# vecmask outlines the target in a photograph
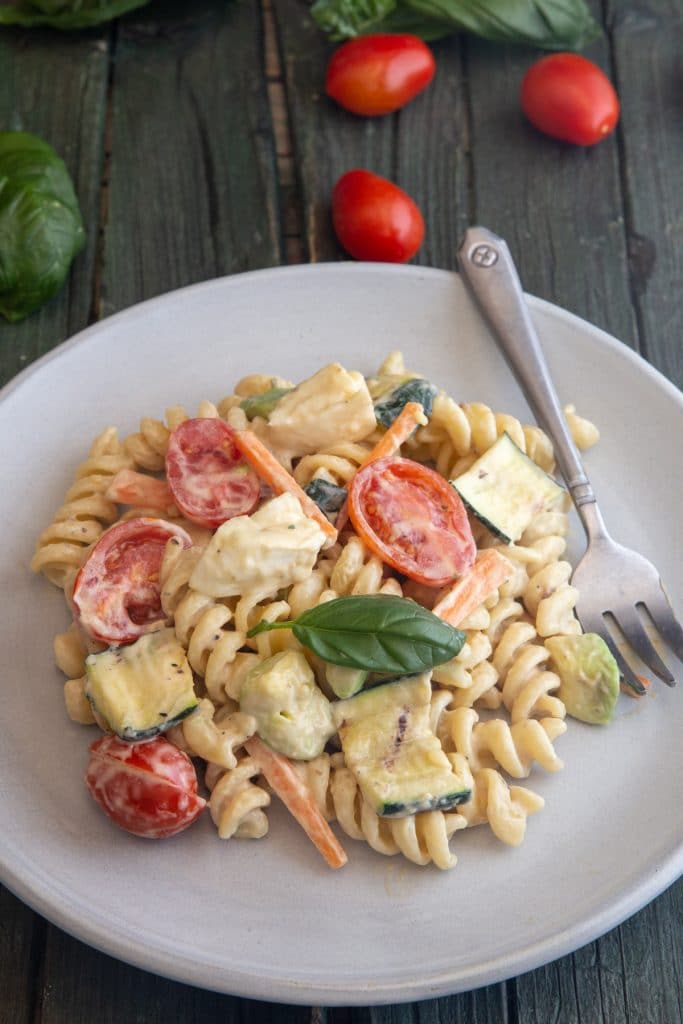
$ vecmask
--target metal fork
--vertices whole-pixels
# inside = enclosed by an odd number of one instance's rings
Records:
[[[676,680],[653,644],[645,628],[646,614],[668,647],[683,661],[683,630],[675,616],[658,572],[647,559],[615,542],[608,533],[594,494],[563,416],[510,252],[504,240],[482,227],[472,227],[466,233],[458,253],[459,269],[494,334],[537,420],[553,441],[558,465],[587,534],[588,548],[573,573],[572,582],[579,590],[576,612],[584,632],[598,633],[606,642],[617,662],[625,683],[638,693],[644,693],[644,687],[624,655],[623,640],[629,644],[646,668],[672,687]]]

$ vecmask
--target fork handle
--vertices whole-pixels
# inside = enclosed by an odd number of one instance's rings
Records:
[[[505,241],[484,227],[471,227],[467,231],[458,253],[458,262],[461,275],[474,296],[523,392],[537,420],[553,441],[558,465],[589,537],[606,532],[593,491],[570,433],[560,406],[512,257]]]

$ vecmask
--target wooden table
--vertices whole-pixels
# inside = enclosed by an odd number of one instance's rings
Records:
[[[0,109],[2,126],[23,127],[48,139],[63,156],[75,180],[89,239],[61,295],[19,326],[0,325],[0,367],[3,383],[45,351],[88,324],[148,297],[195,281],[283,263],[341,258],[328,217],[331,187],[340,173],[354,166],[365,166],[398,181],[418,201],[426,217],[426,238],[418,262],[452,269],[457,241],[468,223],[482,222],[508,239],[527,289],[591,320],[640,352],[679,385],[683,384],[683,162],[680,54],[683,49],[683,15],[679,0],[607,0],[593,5],[607,32],[587,53],[610,72],[619,89],[623,113],[618,133],[592,150],[573,149],[540,137],[522,121],[516,100],[521,75],[536,54],[459,37],[435,45],[438,73],[430,90],[397,116],[364,122],[335,109],[321,93],[328,47],[308,16],[306,0],[191,0],[154,4],[102,30],[64,35],[47,31],[0,30]],[[117,1024],[271,1019],[278,1022],[445,1021],[526,1024],[585,1022],[672,1024],[683,1021],[683,880],[607,936],[565,958],[521,977],[455,997],[401,1007],[350,1010],[271,1006],[198,990],[150,975],[89,949],[40,918],[5,890],[0,891],[0,1021],[5,1024]]]

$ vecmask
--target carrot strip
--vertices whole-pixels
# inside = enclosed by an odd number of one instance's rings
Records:
[[[248,753],[253,757],[270,786],[304,830],[331,868],[335,869],[344,866],[347,862],[347,856],[316,804],[310,791],[302,779],[298,776],[289,759],[272,750],[255,735],[244,743]]]
[[[128,469],[121,469],[112,479],[105,493],[106,498],[118,504],[143,506],[150,509],[155,509],[165,512],[174,508],[174,499],[167,485],[162,480]]]
[[[463,621],[511,576],[512,567],[507,559],[494,549],[486,549],[480,552],[473,566],[449,588],[432,609],[433,613],[455,627]]]
[[[395,455],[402,445],[411,435],[418,425],[425,425],[428,421],[425,416],[422,404],[414,402],[408,402],[394,421],[377,443],[363,462],[363,466],[382,458]]]
[[[290,474],[279,462],[251,430],[244,429],[234,431],[234,439],[241,452],[263,481],[269,485],[276,494],[290,493],[298,500],[305,514],[316,521],[328,539],[325,545],[327,548],[337,540],[337,531],[313,500],[307,495]]]

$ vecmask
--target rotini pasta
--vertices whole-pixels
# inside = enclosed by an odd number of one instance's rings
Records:
[[[457,863],[450,841],[457,832],[484,822],[504,844],[519,845],[530,817],[544,806],[541,796],[508,780],[525,779],[537,768],[553,773],[563,767],[554,743],[567,729],[558,673],[550,670],[545,638],[580,633],[570,564],[564,559],[569,520],[562,500],[539,501],[517,532],[494,535],[490,521],[462,511],[459,528],[473,551],[464,569],[430,577],[431,565],[448,558],[428,535],[457,493],[450,488],[434,513],[428,488],[410,505],[404,495],[381,493],[360,527],[355,512],[355,484],[394,448],[429,474],[451,479],[465,471],[504,434],[548,474],[555,468],[552,446],[542,430],[480,402],[458,402],[406,369],[401,352],[393,352],[367,381],[335,364],[308,380],[300,409],[296,385],[276,375],[252,373],[216,404],[205,399],[192,419],[181,405],[168,408],[163,419],[142,417],[138,430],[121,441],[113,427],[97,437],[53,521],[40,535],[31,567],[62,588],[75,621],[54,639],[55,662],[65,676],[64,701],[71,720],[112,733],[129,743],[158,744],[186,775],[203,769],[210,816],[221,839],[262,839],[269,831],[267,809],[275,793],[289,803],[279,774],[272,776],[260,753],[267,743],[300,787],[296,796],[302,821],[313,815],[384,856],[401,855],[414,864],[449,869]],[[457,574],[469,583],[479,569],[482,584],[460,610],[456,645],[428,671],[410,670],[404,678],[335,657],[333,646],[315,648],[290,623],[360,601],[363,610],[392,598],[404,610],[419,605],[447,618],[442,602]],[[190,484],[209,502],[226,486],[236,501],[220,526],[210,528],[176,496],[172,470],[164,477],[167,454],[187,429],[225,432],[236,463],[223,470],[218,456],[202,470],[201,444],[191,456]],[[392,793],[394,762],[404,764],[411,787],[432,770],[445,773],[443,797],[421,792],[395,799],[366,784],[374,764]],[[347,490],[348,517],[326,535],[327,521],[298,496],[314,480]],[[122,529],[141,532],[140,551],[114,548],[112,583],[109,563],[98,564],[99,603],[83,594],[82,574]],[[413,404],[394,430],[384,412],[412,381],[432,409],[426,421]],[[368,695],[384,716],[359,733],[362,756],[351,756],[349,723]],[[565,412],[572,434],[583,448],[598,441],[597,429],[568,405]],[[255,435],[266,447],[292,475],[269,473],[248,446]],[[125,478],[110,486],[120,470],[135,470],[136,500],[159,508],[121,505]],[[477,552],[497,547],[506,557],[484,556],[504,566],[494,581],[484,574]],[[269,411],[287,394],[287,416],[274,430]],[[241,483],[251,474],[251,505],[240,506]],[[372,524],[388,514],[383,504],[393,510],[379,542]],[[186,804],[199,814],[204,799],[188,790]],[[387,548],[409,552],[414,563],[386,556]],[[316,424],[334,406],[334,430]],[[379,741],[393,743],[390,757],[373,753]],[[257,512],[267,505],[271,518],[256,530]],[[373,636],[374,652],[395,642]],[[390,711],[392,693],[404,702]],[[119,634],[107,633],[116,617]],[[499,536],[520,537],[508,545]]]

